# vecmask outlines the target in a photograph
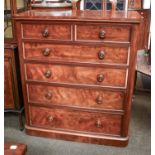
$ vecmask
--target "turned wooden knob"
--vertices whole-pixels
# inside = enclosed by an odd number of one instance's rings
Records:
[[[49,92],[45,94],[45,96],[49,101],[52,97],[52,94],[53,93]]]
[[[105,33],[106,35],[105,31],[101,31],[100,33],[99,31],[99,37],[100,39],[104,39],[105,37]]]
[[[102,74],[98,74],[97,76],[97,80],[98,82],[102,82],[104,79],[104,75]]]
[[[47,70],[44,74],[46,78],[50,78],[52,74],[50,70]]]
[[[98,104],[102,104],[103,98],[102,96],[98,96],[96,99],[96,103]]]
[[[49,122],[51,122],[55,119],[54,118],[53,116],[49,116],[48,119]]]
[[[100,120],[97,120],[96,125],[97,128],[101,128],[102,126],[102,124]]]
[[[101,60],[103,60],[105,56],[105,52],[104,51],[100,51],[98,54],[98,58]]]
[[[130,6],[134,6],[134,0],[131,0],[130,2]]]
[[[45,56],[49,56],[50,54],[50,49],[49,48],[45,48],[43,51],[43,55]]]
[[[48,38],[49,34],[48,28],[45,28],[42,33],[42,36],[46,38],[47,36]]]

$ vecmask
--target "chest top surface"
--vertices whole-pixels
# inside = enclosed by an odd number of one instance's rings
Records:
[[[70,10],[64,11],[53,11],[30,10],[14,15],[14,19],[19,20],[45,20],[64,21],[81,21],[85,22],[87,21],[106,22],[116,22],[135,23],[140,23],[142,19],[138,12],[134,11],[130,11],[126,12],[122,11],[117,11],[113,12],[111,11],[91,10],[80,10],[74,11]]]

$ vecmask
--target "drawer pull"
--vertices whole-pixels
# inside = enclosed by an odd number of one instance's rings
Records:
[[[50,78],[52,74],[50,70],[47,70],[44,74],[46,78]]]
[[[97,128],[101,128],[102,126],[102,124],[100,120],[97,120],[96,125]]]
[[[52,93],[49,92],[45,94],[45,96],[49,101],[52,97]]]
[[[105,52],[104,51],[100,51],[98,54],[98,58],[101,60],[103,60],[105,56]]]
[[[50,49],[49,48],[45,48],[43,51],[43,55],[45,56],[49,56],[50,52]]]
[[[134,4],[134,0],[131,0],[130,2],[130,6],[132,6],[133,8]]]
[[[99,31],[99,37],[100,39],[104,39],[105,37],[105,33],[106,35],[105,31],[101,31],[100,33]]]
[[[48,119],[49,122],[52,122],[54,120],[53,116],[49,116]]]
[[[49,33],[48,28],[45,28],[42,33],[42,36],[46,38],[47,36],[48,38]]]
[[[97,80],[98,82],[102,82],[104,79],[104,75],[102,74],[98,74],[97,76]]]
[[[102,104],[103,98],[102,96],[98,96],[96,99],[96,103],[98,104]]]

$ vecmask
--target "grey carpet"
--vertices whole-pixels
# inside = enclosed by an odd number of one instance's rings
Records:
[[[5,142],[16,142],[23,143],[27,144],[28,148],[27,155],[150,155],[151,153],[151,128],[151,122],[150,124],[151,117],[151,113],[150,94],[146,93],[136,93],[134,99],[134,101],[132,107],[132,115],[130,127],[130,139],[129,144],[127,147],[123,148],[107,146],[90,144],[74,142],[44,138],[29,136],[24,133],[24,131],[20,131],[18,128],[18,119],[16,115],[10,114],[5,114],[5,129],[4,138]]]

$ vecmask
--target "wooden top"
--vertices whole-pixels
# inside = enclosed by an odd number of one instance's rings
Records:
[[[66,21],[95,21],[100,22],[104,21],[111,22],[118,22],[135,23],[139,23],[142,19],[143,17],[140,16],[138,12],[134,11],[130,11],[126,12],[122,11],[114,11],[116,12],[110,11],[92,10],[81,10],[71,11],[73,10],[60,11],[36,10],[30,10],[14,15],[14,19],[19,20],[47,20]]]
[[[24,144],[10,143],[5,143],[4,148],[4,154],[7,155],[25,155],[25,154],[27,150],[27,146]]]

